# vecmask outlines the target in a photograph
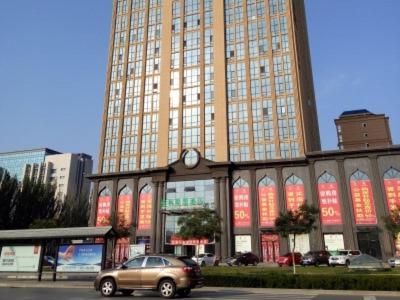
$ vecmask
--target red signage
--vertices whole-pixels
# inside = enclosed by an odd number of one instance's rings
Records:
[[[280,255],[279,246],[279,236],[274,234],[262,234],[261,237],[262,253],[263,261],[266,262],[276,262],[278,259]]]
[[[118,214],[118,226],[126,228],[126,227],[130,227],[132,224],[132,217],[133,201],[132,194],[127,194],[129,195],[119,195],[118,200],[118,210],[117,208]]]
[[[297,211],[299,207],[303,204],[305,200],[305,196],[304,185],[302,184],[296,184],[294,185],[286,185],[285,189],[286,195],[286,206],[287,210]]]
[[[124,261],[124,260],[129,258],[129,252],[130,242],[129,238],[119,238],[116,243],[115,250],[115,262],[119,263],[120,262]]]
[[[234,217],[233,215],[234,223],[234,228],[245,228],[251,226],[250,205],[250,193],[248,187],[243,187],[239,188],[233,188],[233,206]]]
[[[355,219],[355,223],[358,225],[373,225],[377,224],[377,220],[372,190],[371,184],[370,180],[351,180],[350,183],[352,197],[353,203],[353,208]]]
[[[171,238],[171,242],[169,242],[173,245],[205,245],[209,243],[209,240],[206,238],[198,239],[194,238],[190,238],[186,240],[185,240],[180,237],[176,235],[173,235]]]
[[[398,178],[394,178],[392,179],[384,179],[384,184],[386,193],[386,197],[388,205],[389,211],[395,210],[400,208],[400,179]]]
[[[341,225],[342,223],[341,211],[339,199],[338,194],[338,186],[336,182],[331,183],[319,183],[318,186],[319,203],[320,207],[322,225]]]
[[[111,210],[111,196],[100,196],[98,199],[97,211],[96,220],[96,226],[109,226],[110,224]]]
[[[276,194],[277,196],[276,187],[273,185],[269,186],[261,186],[258,188],[259,204],[259,221],[261,227],[273,227],[278,214],[277,199]]]
[[[152,214],[152,194],[150,193],[141,193],[139,198],[139,202],[138,223],[138,230],[146,230],[151,228]]]

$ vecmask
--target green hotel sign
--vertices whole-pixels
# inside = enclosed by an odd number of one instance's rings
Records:
[[[192,197],[194,198],[185,198],[167,199],[163,199],[161,202],[161,209],[164,210],[179,210],[190,209],[203,208],[205,203],[204,199],[202,198],[198,198]]]

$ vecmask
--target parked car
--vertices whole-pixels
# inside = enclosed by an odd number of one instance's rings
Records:
[[[400,267],[400,258],[398,255],[397,257],[393,257],[388,259],[388,263],[391,268],[398,267]]]
[[[147,290],[158,290],[161,297],[168,298],[172,298],[177,294],[183,297],[188,296],[193,288],[202,287],[205,283],[199,266],[189,257],[185,256],[179,257],[164,255],[140,255],[126,262],[121,266],[115,269],[101,271],[96,278],[94,284],[96,290],[101,292],[103,296],[108,297],[112,296],[118,291],[127,296],[133,293],[134,289]]]
[[[331,255],[329,258],[329,265],[333,267],[334,267],[337,265],[350,265],[351,259],[360,255],[361,255],[361,252],[358,250],[339,250],[337,255]]]
[[[284,255],[279,257],[277,261],[277,262],[280,268],[281,267],[284,265],[287,266],[292,266],[293,264],[292,252],[289,252]],[[295,264],[297,265],[301,264],[302,260],[302,254],[298,252],[295,252],[294,254]]]
[[[247,253],[241,253],[236,255],[232,257],[227,259],[226,263],[230,266],[236,265],[239,266],[243,265],[247,266],[250,264],[251,264],[255,266],[259,263],[259,257],[254,254],[250,252],[245,252]]]
[[[303,257],[301,264],[304,266],[311,265],[318,266],[322,264],[330,265],[329,264],[329,257],[332,255],[327,251],[324,250],[320,251],[310,251],[306,253]]]
[[[213,266],[215,262],[216,258],[216,257],[214,254],[210,253],[203,253],[205,254],[200,254],[197,256],[193,256],[192,259],[193,260],[199,265],[203,267],[206,266]]]

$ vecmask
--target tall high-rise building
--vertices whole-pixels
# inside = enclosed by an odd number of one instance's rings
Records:
[[[308,42],[304,4],[302,0],[177,0],[173,1],[151,0],[114,0],[113,16],[106,90],[100,148],[99,173],[132,171],[165,166],[178,159],[185,149],[197,149],[202,157],[216,162],[233,161],[248,161],[303,157],[307,152],[320,150],[319,133]]]

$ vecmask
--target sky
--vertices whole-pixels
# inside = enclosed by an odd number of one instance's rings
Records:
[[[112,0],[13,0],[0,2],[0,152],[45,147],[64,152],[83,152],[92,155],[97,161],[104,96]],[[364,108],[376,113],[384,113],[390,117],[392,137],[395,144],[400,143],[400,52],[400,0],[306,0],[307,20],[322,146],[324,150],[337,149],[337,139],[334,121],[343,111]]]

